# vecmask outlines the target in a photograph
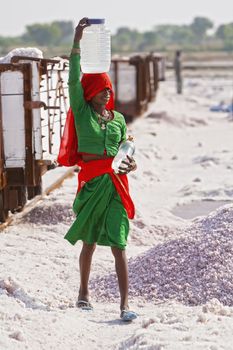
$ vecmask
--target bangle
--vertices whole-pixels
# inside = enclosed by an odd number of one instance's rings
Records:
[[[80,48],[72,48],[71,53],[74,54],[80,54]]]

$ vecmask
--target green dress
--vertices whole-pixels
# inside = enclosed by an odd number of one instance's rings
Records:
[[[95,243],[106,246],[117,247],[121,249],[125,249],[129,230],[129,221],[126,211],[111,179],[110,175],[106,174],[94,178],[85,184],[76,196],[73,204],[73,208],[76,218],[64,238],[74,245],[79,239],[89,244]],[[78,54],[71,54],[70,62],[69,85],[70,104],[74,114],[77,134],[79,143],[78,147],[82,152],[99,154],[103,154],[105,150],[109,156],[114,156],[117,152],[120,142],[126,139],[126,126],[124,118],[120,113],[114,111],[114,119],[106,125],[106,130],[101,130],[97,117],[92,109],[83,97],[82,86],[80,82],[80,58]],[[96,140],[95,152],[91,152],[93,145],[87,141],[92,139]]]

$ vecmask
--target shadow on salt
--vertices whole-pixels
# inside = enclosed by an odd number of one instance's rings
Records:
[[[183,219],[190,220],[195,218],[199,216],[205,216],[209,214],[211,212],[219,208],[224,205],[233,203],[232,201],[228,200],[204,200],[200,201],[194,201],[186,204],[180,205],[178,205],[170,212],[174,215],[179,217]]]

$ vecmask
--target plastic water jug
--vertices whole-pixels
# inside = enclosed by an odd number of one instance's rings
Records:
[[[80,63],[82,72],[85,73],[99,73],[108,72],[110,68],[111,60],[111,34],[109,30],[105,26],[105,19],[90,19],[89,17],[88,21],[91,25],[83,30],[83,34],[82,38],[80,42],[81,55],[81,59]]]
[[[112,168],[116,174],[119,173],[119,167],[125,168],[128,166],[125,164],[121,162],[123,161],[128,161],[127,155],[131,157],[132,157],[135,152],[135,145],[133,141],[133,137],[131,136],[129,136],[129,137],[126,141],[122,142],[120,146],[117,154],[114,158],[112,164]]]

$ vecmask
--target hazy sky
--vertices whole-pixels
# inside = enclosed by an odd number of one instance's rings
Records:
[[[100,17],[105,18],[109,29],[114,33],[116,29],[122,26],[128,26],[142,31],[153,28],[157,24],[190,24],[195,16],[203,16],[207,17],[213,21],[215,25],[233,22],[233,0],[138,0],[75,0],[39,0],[35,1],[31,0],[1,0],[0,23],[0,35],[4,35],[15,36],[20,35],[24,32],[26,25],[36,23],[43,23],[50,22],[54,20],[71,20],[76,24],[80,18],[85,16],[94,18]]]

